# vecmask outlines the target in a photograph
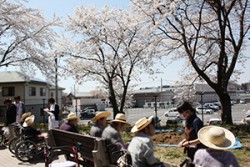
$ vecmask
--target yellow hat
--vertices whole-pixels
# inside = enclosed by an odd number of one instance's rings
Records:
[[[97,112],[95,116],[95,117],[92,118],[92,121],[95,122],[101,118],[104,118],[102,117],[106,118],[110,117],[111,113],[106,111],[104,112]]]
[[[113,122],[117,122],[124,123],[130,126],[130,125],[126,120],[125,114],[121,113],[118,113],[115,118],[114,120],[110,121],[111,125]]]
[[[146,127],[152,122],[153,118],[153,116],[152,116],[148,118],[144,117],[138,120],[135,124],[131,130],[132,134],[133,133],[140,131]]]
[[[35,117],[36,116],[32,115],[28,117],[27,117],[24,122],[23,125],[23,127],[27,127],[32,125],[34,122]]]
[[[68,118],[65,118],[66,121],[75,120],[75,119],[79,119],[79,115],[78,117],[75,113],[69,113],[67,117]]]

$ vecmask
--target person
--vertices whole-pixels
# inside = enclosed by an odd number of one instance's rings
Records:
[[[250,125],[250,114],[246,116],[240,123],[242,125]]]
[[[193,162],[197,165],[201,166],[202,167],[230,167],[228,166],[235,167],[239,167],[239,165],[237,159],[233,153],[226,150],[228,149],[235,144],[235,137],[232,132],[222,127],[216,126],[206,126],[199,130],[198,134],[198,138],[201,143],[202,143],[209,148],[205,149],[200,149],[195,153],[194,160]]]
[[[130,143],[128,147],[128,150],[132,158],[132,163],[134,167],[140,167],[157,166],[161,164],[162,164],[154,155],[153,142],[151,138],[154,134],[155,129],[154,125],[155,123],[153,120],[153,116],[152,116],[148,118],[144,117],[138,120],[135,124],[131,130],[132,133],[135,133],[135,135]]]
[[[50,98],[48,101],[49,105],[49,111],[53,113],[55,117],[55,121],[57,121],[58,126],[59,124],[59,108],[58,103],[57,105],[54,98]]]
[[[65,122],[61,125],[59,129],[71,132],[78,133],[79,133],[78,128],[77,130],[78,119],[79,121],[79,116],[78,116],[74,113],[69,113],[66,119],[64,120],[67,122]]]
[[[35,123],[34,125],[35,116],[33,115],[32,115],[28,117],[24,120],[23,126],[24,128],[24,132],[25,136],[28,136],[33,138],[34,136],[34,138],[41,134],[42,133],[34,128]]]
[[[55,120],[55,116],[52,111],[51,113],[50,110],[47,108],[44,109],[44,110],[48,115],[48,130],[55,128],[59,128],[59,122]]]
[[[92,120],[95,124],[95,125],[91,127],[90,131],[90,135],[96,137],[102,137],[102,133],[104,129],[106,126],[107,122],[107,118],[109,118],[111,114],[110,112],[100,112],[96,113],[95,117],[92,118]]]
[[[18,96],[14,97],[15,100],[14,104],[16,105],[16,122],[19,123],[20,121],[21,116],[25,111],[25,106],[23,102],[21,100],[20,96]]]
[[[11,99],[5,99],[4,104],[6,107],[6,113],[5,126],[7,127],[6,131],[7,129],[6,135],[8,139],[9,142],[14,136],[14,126],[12,124],[16,122],[16,106],[13,104]]]
[[[180,147],[184,147],[184,152],[187,152],[187,156],[193,161],[194,155],[196,151],[200,148],[205,148],[205,146],[199,142],[197,134],[199,130],[203,127],[203,123],[200,119],[196,114],[196,111],[189,102],[185,101],[181,101],[177,106],[177,109],[181,116],[186,120],[185,125],[185,131],[184,129],[185,138],[177,145]]]
[[[107,144],[115,144],[117,146],[117,150],[124,149],[128,148],[127,147],[127,146],[124,142],[121,136],[120,132],[124,131],[127,126],[131,126],[130,125],[126,120],[125,114],[121,113],[118,113],[115,117],[115,119],[109,122],[111,123],[103,130],[102,137],[103,138],[107,140]]]

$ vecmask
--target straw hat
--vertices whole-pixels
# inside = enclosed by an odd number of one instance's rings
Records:
[[[95,122],[101,118],[104,118],[102,117],[106,118],[110,117],[111,113],[109,112],[97,112],[95,116],[95,117],[92,118],[92,121]]]
[[[129,127],[130,125],[126,120],[125,114],[121,113],[118,113],[115,117],[115,119],[109,122],[112,124],[114,122],[118,122],[127,124]]]
[[[149,117],[148,119],[145,117],[142,118],[137,121],[131,130],[132,134],[133,133],[140,131],[146,127],[152,122],[153,118],[153,116]]]
[[[21,122],[25,120],[27,117],[31,116],[32,113],[31,112],[27,112],[23,114],[22,115],[20,119]]]
[[[235,144],[235,137],[232,132],[224,128],[216,126],[207,126],[200,129],[200,131],[198,133],[198,139],[199,139],[201,143],[210,148],[212,148],[218,150],[224,150],[229,148]]]
[[[79,119],[79,115],[78,117],[75,113],[69,113],[67,117],[68,118],[65,118],[66,121],[75,120],[75,119]]]
[[[35,117],[36,116],[32,115],[28,117],[27,117],[24,122],[23,125],[23,127],[27,127],[32,125],[34,123]]]

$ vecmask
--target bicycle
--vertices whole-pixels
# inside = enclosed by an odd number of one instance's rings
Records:
[[[7,127],[1,126],[0,129],[0,145],[2,146],[6,146],[8,142],[8,140],[5,134],[5,132],[4,128],[8,128]]]

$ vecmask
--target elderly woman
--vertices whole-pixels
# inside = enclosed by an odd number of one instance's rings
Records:
[[[110,117],[111,113],[109,112],[98,112],[94,118],[92,118],[92,120],[95,124],[95,125],[91,127],[90,131],[90,135],[96,137],[101,137],[102,135],[102,133],[104,129],[106,126],[107,122],[107,118]]]
[[[161,164],[163,164],[154,156],[153,143],[153,142],[150,137],[154,135],[155,128],[154,125],[153,116],[149,117],[151,118],[146,118],[146,117],[139,119],[131,130],[131,132],[136,134],[129,145],[128,150],[131,155],[132,159],[133,166],[136,167],[140,167],[157,166]]]

